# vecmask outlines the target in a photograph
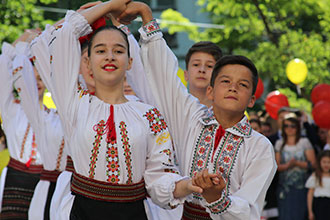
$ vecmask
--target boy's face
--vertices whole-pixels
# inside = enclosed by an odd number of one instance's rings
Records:
[[[210,54],[203,52],[196,52],[194,53],[193,53],[189,61],[187,70],[185,71],[184,72],[185,79],[189,84],[189,88],[192,89],[207,89],[208,85],[209,85],[212,73],[213,68],[216,62],[213,56]]]
[[[222,67],[214,82],[214,87],[209,86],[207,92],[208,98],[213,101],[213,107],[215,111],[220,112],[230,112],[231,114],[235,113],[239,114],[243,114],[247,107],[253,107],[256,99],[254,95],[252,95],[253,87],[252,73],[248,68],[242,65],[236,64],[229,64]]]

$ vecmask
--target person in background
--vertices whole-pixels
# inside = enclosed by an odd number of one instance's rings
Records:
[[[252,128],[256,131],[260,133],[261,133],[261,124],[260,120],[256,119],[250,119],[249,121]]]
[[[304,137],[301,137],[301,129],[299,121],[294,113],[290,113],[285,116],[282,122],[282,137],[284,138],[278,140],[275,145],[275,157],[278,165],[279,179],[277,193],[279,213],[279,220],[302,220],[306,217],[307,209],[306,201],[307,195],[306,189],[304,188],[308,170],[315,165],[315,154],[312,145],[308,139]]]
[[[222,56],[222,52],[220,47],[213,43],[209,41],[202,41],[194,44],[188,51],[185,58],[186,68],[184,75],[185,79],[188,83],[188,89],[189,93],[196,97],[200,102],[210,108],[212,102],[208,99],[206,93],[208,85],[209,87],[212,71],[215,64]]]
[[[269,139],[274,146],[277,140],[282,138],[282,122],[286,114],[290,113],[291,112],[289,107],[283,107],[278,111],[277,116],[278,116],[276,122],[277,120],[277,132],[270,136],[269,135]]]
[[[272,132],[272,127],[270,123],[268,122],[261,122],[261,132],[264,136],[269,137],[271,136]]]
[[[306,183],[306,188],[308,188],[307,202],[308,210],[308,216],[309,220],[330,220],[330,151],[326,150],[321,152],[318,156],[316,164],[316,169],[314,173],[309,177]]]

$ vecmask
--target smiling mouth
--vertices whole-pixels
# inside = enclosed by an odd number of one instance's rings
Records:
[[[117,69],[118,68],[114,65],[105,65],[103,68],[103,70],[108,71],[113,71]]]

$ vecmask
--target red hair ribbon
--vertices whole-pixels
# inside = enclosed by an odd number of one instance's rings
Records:
[[[100,18],[94,22],[91,26],[93,31],[89,34],[81,37],[79,38],[80,44],[82,44],[86,42],[87,41],[89,41],[97,29],[102,28],[100,27],[106,26],[106,19],[103,17]]]

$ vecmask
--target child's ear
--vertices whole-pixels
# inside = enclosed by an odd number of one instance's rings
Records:
[[[188,81],[189,75],[187,74],[189,74],[187,70],[184,70],[184,77],[185,81],[189,82]]]
[[[128,61],[128,65],[127,70],[130,70],[132,66],[133,60],[133,59],[131,56]]]
[[[206,95],[209,100],[213,101],[214,99],[213,91],[213,87],[209,85],[207,88]]]
[[[256,99],[255,95],[252,95],[250,99],[249,103],[247,107],[252,108],[254,105],[256,101]]]

